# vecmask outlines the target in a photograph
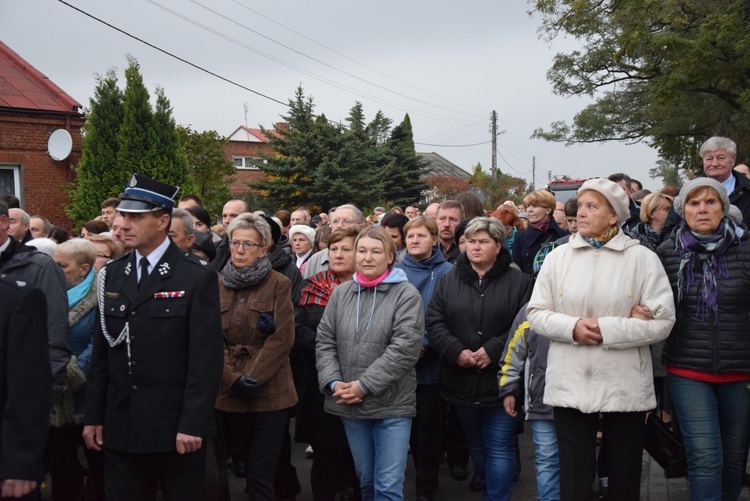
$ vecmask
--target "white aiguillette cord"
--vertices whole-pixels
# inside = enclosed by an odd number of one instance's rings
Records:
[[[100,321],[103,334],[111,348],[120,345],[124,341],[126,342],[128,362],[128,373],[131,374],[131,369],[132,365],[131,360],[130,337],[129,332],[129,322],[126,321],[122,330],[116,340],[109,334],[105,318],[105,306],[104,301],[106,273],[107,267],[105,266],[100,271],[98,277],[98,293],[99,305]]]

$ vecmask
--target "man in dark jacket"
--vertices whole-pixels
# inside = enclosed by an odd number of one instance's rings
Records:
[[[3,498],[24,496],[32,492],[43,479],[42,458],[48,425],[51,390],[51,374],[49,370],[49,353],[47,349],[46,298],[42,290],[22,281],[0,277],[0,334],[0,389],[0,446],[0,494]]]
[[[224,206],[222,212],[222,225],[225,230],[234,219],[241,213],[250,212],[251,209],[247,202],[241,199],[230,199]],[[226,264],[230,257],[228,236],[226,234],[216,245],[216,257],[210,263],[210,267],[217,271],[221,271]]]
[[[0,201],[0,275],[36,286],[44,292],[47,304],[47,324],[49,344],[49,357],[53,381],[51,406],[61,393],[66,381],[67,367],[71,357],[68,335],[69,331],[66,282],[61,268],[48,256],[32,247],[21,244],[8,234],[9,222],[9,211],[5,202]]]
[[[104,450],[107,500],[155,500],[157,480],[167,501],[201,499],[207,449],[204,444],[208,434],[223,367],[223,347],[217,277],[191,253],[180,250],[167,236],[176,188],[134,174],[117,210],[123,215],[124,238],[134,250],[109,263],[101,271],[99,298],[101,319],[95,331],[83,435],[89,449]]]
[[[705,141],[701,146],[700,154],[703,161],[704,175],[714,179],[723,185],[727,191],[730,203],[738,208],[742,214],[744,222],[750,221],[750,180],[744,174],[733,170],[736,161],[737,151],[736,143],[728,138],[714,136]],[[682,218],[671,208],[665,225],[664,232],[670,231],[679,223]]]

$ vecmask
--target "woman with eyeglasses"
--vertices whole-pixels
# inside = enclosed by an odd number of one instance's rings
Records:
[[[249,213],[242,213],[227,228],[230,253],[230,260],[220,273],[219,284],[225,360],[223,377],[215,408],[225,412],[234,442],[246,466],[247,475],[246,480],[250,500],[275,500],[274,477],[291,409],[297,402],[289,360],[289,353],[294,341],[294,314],[291,299],[291,283],[288,278],[273,270],[266,251],[272,243],[271,229],[265,218]]]
[[[116,258],[124,252],[124,248],[121,242],[116,241],[112,238],[104,235],[94,234],[89,234],[86,239],[92,242],[96,248],[96,259],[93,266],[95,271],[97,272],[107,263],[111,260]]]

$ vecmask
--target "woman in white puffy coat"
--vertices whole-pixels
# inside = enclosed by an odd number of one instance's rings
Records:
[[[667,276],[656,254],[623,233],[619,226],[629,215],[627,195],[618,185],[605,179],[588,180],[579,190],[578,234],[548,255],[540,271],[527,311],[531,329],[552,340],[549,350],[544,403],[553,406],[560,458],[560,494],[563,501],[585,499],[590,494],[595,468],[596,433],[599,413],[603,413],[603,431],[607,437],[606,461],[610,464],[608,500],[639,499],[645,412],[655,407],[652,364],[648,345],[667,338],[675,321],[674,301]]]

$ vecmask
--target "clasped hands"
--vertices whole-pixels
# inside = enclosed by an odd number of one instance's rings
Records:
[[[338,382],[334,387],[333,397],[338,399],[336,404],[345,405],[349,405],[361,403],[365,395],[356,380],[349,382]]]
[[[468,349],[462,350],[456,360],[455,364],[464,369],[483,369],[487,367],[491,364],[491,360],[484,348],[483,347],[474,352]]]
[[[596,345],[601,343],[603,339],[599,327],[598,319],[594,318],[581,318],[576,323],[573,333],[573,339],[578,343],[582,345]],[[653,314],[647,306],[635,305],[631,311],[630,318],[637,318],[643,320],[649,320],[653,319]]]

